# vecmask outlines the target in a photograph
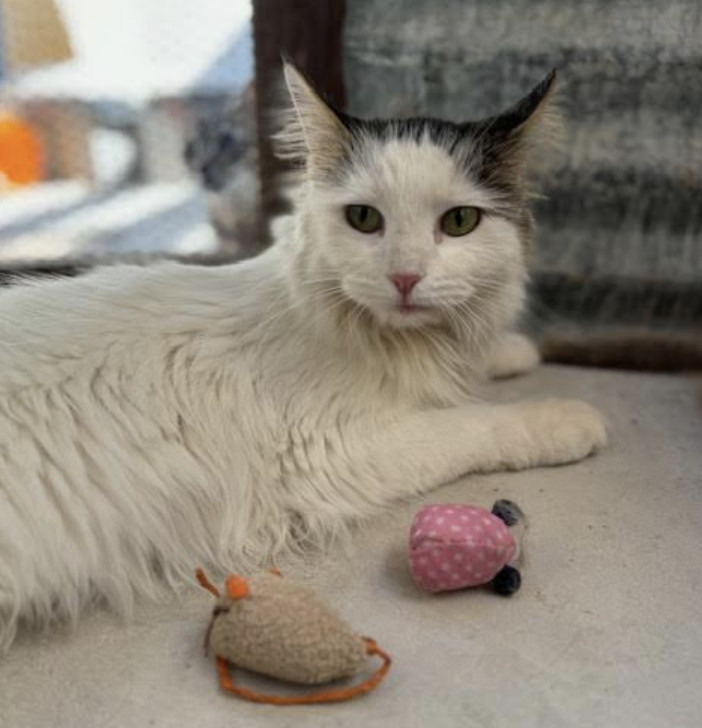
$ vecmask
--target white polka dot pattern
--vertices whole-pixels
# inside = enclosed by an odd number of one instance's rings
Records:
[[[460,589],[487,583],[515,556],[517,546],[513,536],[503,521],[484,508],[457,504],[441,504],[424,507],[418,512],[413,520],[410,533],[410,565],[414,580],[422,588],[435,592]]]

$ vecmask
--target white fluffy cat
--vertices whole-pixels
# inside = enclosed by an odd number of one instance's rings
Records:
[[[216,269],[177,265],[105,268],[76,279],[18,286],[0,295],[0,644],[9,646],[19,622],[76,616],[85,602],[98,597],[127,612],[136,595],[153,593],[159,581],[190,578],[195,566],[244,567],[266,562],[279,553],[327,541],[351,519],[368,515],[392,501],[429,490],[467,473],[559,464],[584,458],[606,442],[601,417],[584,402],[556,400],[497,406],[471,403],[472,386],[497,333],[512,324],[524,300],[525,244],[531,227],[521,166],[526,146],[543,125],[551,77],[503,116],[459,126],[427,119],[364,122],[330,110],[295,70],[285,69],[299,124],[287,137],[288,152],[305,154],[305,179],[289,235],[256,259]],[[515,337],[492,365],[496,373],[510,373],[535,362],[532,348]]]

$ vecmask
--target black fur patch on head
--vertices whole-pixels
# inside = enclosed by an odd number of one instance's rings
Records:
[[[362,120],[339,112],[339,117],[351,133],[352,140],[357,139],[369,138],[384,142],[396,139],[413,141],[418,144],[425,138],[452,152],[458,144],[466,140],[466,136],[462,125],[429,117],[417,117],[402,119],[376,119]]]

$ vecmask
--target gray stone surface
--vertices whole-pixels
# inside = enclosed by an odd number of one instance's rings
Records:
[[[5,728],[139,727],[260,728],[307,726],[434,728],[698,728],[702,711],[702,649],[700,532],[702,527],[702,379],[546,367],[529,377],[488,387],[488,397],[501,400],[552,395],[584,397],[602,409],[611,422],[611,447],[597,456],[574,466],[468,478],[413,502],[396,506],[389,515],[365,524],[348,555],[318,565],[311,581],[360,632],[374,636],[395,659],[388,680],[372,695],[348,704],[302,708],[279,708],[242,703],[218,692],[213,662],[202,655],[202,642],[213,599],[199,589],[161,605],[140,607],[135,622],[126,626],[103,614],[91,615],[80,624],[77,634],[26,635],[0,664],[0,724]],[[436,597],[421,593],[412,585],[406,562],[406,542],[411,518],[421,502],[463,502],[489,505],[500,496],[520,502],[530,519],[522,590],[508,601],[482,589]]]
[[[432,115],[459,120],[495,113],[521,96],[554,66],[560,71],[561,100],[568,122],[567,144],[553,159],[552,171],[543,178],[547,199],[538,205],[540,228],[535,263],[536,272],[563,274],[584,282],[617,277],[653,285],[679,281],[702,285],[702,8],[699,0],[673,0],[665,4],[636,0],[615,3],[608,0],[534,0],[528,3],[511,0],[354,0],[348,3],[344,58],[350,112],[362,115]]]

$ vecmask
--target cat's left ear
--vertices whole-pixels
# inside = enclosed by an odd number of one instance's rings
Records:
[[[478,122],[477,129],[473,128],[472,133],[482,148],[487,175],[495,174],[507,181],[518,182],[522,176],[524,166],[533,151],[560,141],[562,130],[562,120],[555,103],[556,79],[556,70],[552,71],[525,96],[503,113]]]
[[[282,157],[305,157],[307,170],[313,173],[330,173],[337,169],[348,148],[350,134],[337,112],[316,92],[308,80],[293,66],[286,62],[284,66],[285,81],[293,104],[293,117],[289,118],[286,128],[278,137]]]

